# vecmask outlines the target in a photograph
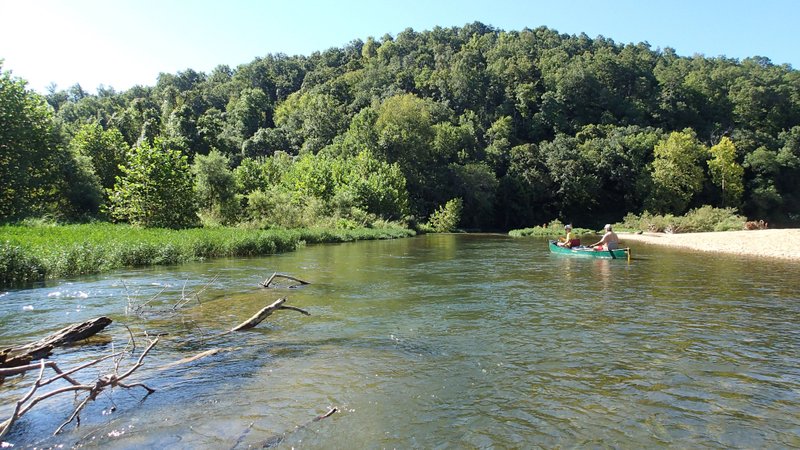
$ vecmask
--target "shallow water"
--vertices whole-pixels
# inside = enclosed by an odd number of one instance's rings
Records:
[[[800,286],[795,263],[703,254],[636,245],[633,261],[577,259],[549,254],[545,241],[493,235],[427,235],[409,239],[312,246],[293,253],[258,259],[219,260],[176,267],[128,271],[3,293],[0,297],[0,346],[31,341],[64,326],[104,314],[115,322],[90,344],[58,350],[53,358],[65,368],[124,346],[129,332],[167,333],[130,380],[141,381],[158,390],[148,397],[140,390],[115,390],[100,397],[82,413],[80,428],[71,423],[60,436],[49,437],[75,407],[72,398],[42,403],[19,422],[5,439],[18,447],[59,445],[113,448],[243,448],[268,445],[280,448],[407,448],[631,447],[750,448],[800,447]],[[252,331],[218,336],[282,295],[312,316],[280,310]],[[0,417],[5,417],[35,376],[11,378],[0,388]],[[264,290],[257,284],[276,271],[311,281],[310,286]],[[159,370],[163,366],[214,347],[227,350],[191,363]],[[308,422],[334,405],[340,411],[324,421]],[[130,311],[150,300],[138,315]]]

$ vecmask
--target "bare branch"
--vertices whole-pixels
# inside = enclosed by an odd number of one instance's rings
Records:
[[[283,305],[278,308],[279,309],[284,309],[293,310],[301,313],[305,315],[309,316],[312,315],[308,312],[300,308],[295,307],[293,306]]]
[[[263,308],[257,313],[249,319],[237,326],[230,330],[232,331],[239,331],[252,328],[254,327],[275,311],[280,308],[282,304],[286,302],[287,299],[285,298],[280,298],[268,306]]]
[[[288,275],[280,274],[276,272],[269,278],[260,284],[265,288],[269,288],[274,279],[277,277],[285,278],[299,283],[303,285],[311,284],[310,283]],[[294,287],[293,285],[289,287]]]

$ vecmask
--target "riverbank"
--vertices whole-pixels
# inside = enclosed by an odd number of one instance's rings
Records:
[[[636,242],[655,245],[689,249],[706,252],[722,253],[800,261],[800,229],[770,229],[766,230],[751,230],[716,232],[672,234],[660,233],[644,233],[640,234],[626,233],[618,233],[623,246],[629,246]]]
[[[413,230],[401,228],[363,228],[350,230],[317,228],[313,229],[250,229],[227,227],[177,230],[136,227],[124,224],[95,223],[91,224],[26,226],[0,225],[0,288],[24,285],[43,280],[107,272],[123,268],[159,265],[171,265],[212,258],[261,256],[292,251],[305,244],[346,242],[360,240],[403,238],[415,235]]]

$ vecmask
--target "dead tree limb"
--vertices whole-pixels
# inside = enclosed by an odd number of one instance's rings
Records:
[[[296,282],[302,285],[306,285],[310,283],[291,276],[286,275],[275,272],[272,276],[260,284],[265,288],[269,288],[271,284],[277,276],[278,277],[285,278]],[[294,287],[293,285],[289,287]]]
[[[159,339],[155,338],[142,353],[135,364],[122,375],[117,375],[116,371],[99,378],[94,385],[90,387],[89,393],[85,399],[76,408],[68,420],[58,427],[54,434],[60,433],[64,427],[74,420],[89,401],[93,401],[99,393],[109,387],[113,388],[117,386],[125,388],[140,387],[146,390],[148,394],[155,392],[155,390],[141,383],[137,383],[129,385],[121,382],[143,365],[143,361],[145,357],[156,344]]]
[[[49,355],[54,348],[65,345],[85,339],[94,335],[101,331],[113,321],[109,318],[105,317],[98,317],[85,322],[68,326],[38,341],[20,346],[7,348],[0,351],[0,367],[15,367],[29,364],[33,360],[43,358]]]
[[[141,387],[149,393],[155,392],[155,390],[141,383],[129,384],[122,382],[143,365],[144,358],[157,343],[159,338],[150,341],[148,346],[141,354],[134,365],[122,374],[118,374],[119,363],[115,363],[112,372],[101,377],[90,384],[81,384],[70,376],[81,370],[106,360],[121,356],[124,352],[117,352],[88,362],[66,371],[62,371],[54,362],[42,359],[38,365],[39,373],[32,387],[21,399],[17,401],[11,416],[0,424],[0,439],[4,436],[17,420],[39,403],[47,399],[69,392],[87,392],[86,396],[73,411],[68,420],[58,427],[54,434],[61,432],[66,425],[77,419],[79,424],[79,414],[88,403],[94,400],[104,389],[117,387],[126,388]],[[59,379],[63,379],[69,382],[69,386],[61,387],[34,397],[39,389]],[[51,368],[58,374],[48,379],[44,379],[44,370],[47,366]],[[21,373],[31,369],[27,366],[5,369],[6,370]]]
[[[253,328],[278,309],[289,309],[301,312],[306,315],[310,315],[310,313],[299,308],[282,305],[288,300],[285,298],[280,298],[270,305],[263,308],[253,316],[244,322],[230,330],[230,332],[239,331]]]

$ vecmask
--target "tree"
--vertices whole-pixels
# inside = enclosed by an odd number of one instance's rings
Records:
[[[192,175],[186,156],[175,150],[168,148],[162,140],[157,138],[153,144],[143,143],[133,149],[128,156],[127,164],[122,168],[122,175],[118,176],[113,189],[109,192],[110,202],[110,212],[113,218],[148,227],[183,228],[197,225],[197,208],[194,201]]]
[[[736,149],[733,141],[727,137],[723,137],[717,145],[712,146],[709,150],[712,157],[708,162],[709,169],[713,183],[721,189],[721,207],[738,207],[741,201],[741,197],[744,190],[743,181],[744,168],[736,162]]]
[[[693,196],[701,190],[704,178],[703,171],[699,162],[707,152],[706,148],[699,142],[693,130],[686,129],[681,132],[673,132],[665,139],[661,141],[655,146],[651,174],[654,186],[654,190],[648,201],[647,209],[653,212],[664,213],[682,214],[686,211]]]
[[[115,127],[105,131],[99,123],[94,122],[82,126],[70,143],[70,148],[75,152],[89,159],[96,175],[98,176],[101,184],[104,189],[112,188],[116,179],[121,173],[119,166],[125,164],[128,148],[121,133]]]
[[[507,170],[510,158],[511,141],[513,134],[512,123],[512,118],[508,116],[503,116],[494,122],[486,133],[487,137],[486,139],[489,144],[486,149],[486,161],[498,176],[503,176]]]
[[[351,193],[355,204],[362,209],[367,212],[389,220],[396,220],[401,219],[409,213],[409,200],[405,179],[398,164],[390,164],[375,158],[370,151],[362,151],[354,158],[343,161],[347,169],[342,185],[337,187],[337,192],[344,191]]]
[[[59,191],[63,180],[60,165],[67,156],[61,147],[52,113],[46,101],[39,95],[26,89],[26,81],[18,78],[12,78],[10,72],[4,72],[0,59],[0,181],[0,221],[22,218],[30,215],[48,212],[48,206],[63,193]]]
[[[236,195],[236,184],[234,176],[228,167],[229,159],[217,150],[213,150],[207,155],[197,155],[191,167],[194,178],[194,190],[200,208],[210,221],[226,224],[235,223],[239,212],[239,206]]]
[[[465,165],[452,164],[448,167],[453,177],[452,183],[448,186],[447,191],[457,196],[462,200],[462,213],[461,221],[464,227],[475,229],[483,229],[494,226],[495,200],[499,183],[494,171],[485,163],[470,163]]]
[[[540,145],[540,149],[545,159],[555,196],[559,217],[570,217],[577,221],[591,219],[588,208],[593,202],[595,193],[599,191],[600,184],[597,176],[592,167],[594,162],[587,159],[585,154],[580,151],[577,139],[560,134],[551,142],[545,142]]]
[[[499,225],[506,228],[513,227],[523,227],[548,221],[558,215],[553,182],[546,164],[546,158],[540,150],[539,146],[532,144],[524,144],[512,148],[508,173],[500,181],[497,198],[498,205],[497,221]]]
[[[253,88],[243,90],[238,97],[227,105],[227,121],[223,139],[227,139],[231,142],[230,146],[237,149],[241,147],[242,142],[253,135],[258,129],[268,127],[272,125],[272,106],[267,95],[261,89]]]
[[[282,128],[293,138],[298,149],[302,152],[317,153],[324,147],[332,142],[334,137],[343,132],[347,128],[347,123],[343,108],[333,97],[327,94],[305,93],[294,93],[276,108],[275,115],[275,122],[277,126]]]

